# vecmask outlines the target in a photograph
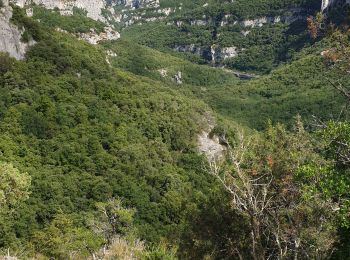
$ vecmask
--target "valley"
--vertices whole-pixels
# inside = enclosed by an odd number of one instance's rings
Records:
[[[0,0],[0,259],[330,259],[348,259],[350,250],[349,226],[350,198],[349,158],[350,130],[348,106],[350,59],[347,2],[308,0],[87,0]]]

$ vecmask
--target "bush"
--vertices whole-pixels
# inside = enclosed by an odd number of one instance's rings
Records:
[[[0,75],[2,75],[11,70],[13,67],[15,60],[11,58],[10,57],[8,53],[1,53],[0,51]]]

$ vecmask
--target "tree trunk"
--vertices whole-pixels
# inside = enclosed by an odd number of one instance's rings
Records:
[[[264,260],[265,258],[265,251],[262,245],[261,237],[260,232],[260,223],[256,218],[254,215],[250,217],[251,226],[252,246],[252,251],[253,259],[256,260]]]

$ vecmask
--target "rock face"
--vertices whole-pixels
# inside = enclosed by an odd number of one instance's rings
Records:
[[[299,26],[306,21],[309,11],[308,9],[300,7],[292,7],[279,10],[274,16],[269,15],[253,17],[249,19],[241,19],[229,12],[218,15],[211,15],[210,12],[195,17],[187,16],[189,17],[174,16],[174,19],[167,22],[169,26],[175,26],[188,32],[189,38],[193,37],[193,32],[186,27],[198,27],[193,30],[206,31],[208,39],[206,43],[199,41],[192,41],[184,40],[182,45],[179,41],[169,47],[178,52],[187,52],[195,55],[207,63],[216,66],[228,65],[228,59],[233,59],[243,53],[254,44],[253,39],[258,36],[254,36],[248,35],[252,32],[254,33],[264,29],[264,27],[272,27],[275,25],[282,28],[292,26]],[[239,31],[242,37],[249,38],[246,42],[242,39],[240,39],[240,35],[235,36]],[[240,46],[235,48],[235,45]]]
[[[75,7],[83,9],[87,12],[87,16],[95,20],[105,21],[105,19],[102,15],[102,10],[108,3],[104,0],[3,0],[3,6],[0,10],[0,51],[9,53],[10,56],[20,60],[24,58],[27,48],[35,44],[35,42],[31,41],[26,43],[21,41],[24,31],[12,24],[10,20],[12,16],[12,8],[9,4],[9,1],[14,4],[18,5],[20,7],[25,7],[33,3],[44,6],[46,8],[51,9],[58,8],[62,14],[67,15],[73,14],[73,8]],[[120,38],[120,34],[112,29],[111,27],[105,27],[104,32],[96,33],[92,28],[91,32],[78,34],[77,37],[90,43],[91,44],[96,44],[102,41],[109,40],[115,40]],[[32,8],[27,8],[26,12],[28,16],[32,16],[33,12]]]
[[[338,7],[343,6],[349,4],[350,4],[350,0],[322,0],[322,5],[321,9],[322,11],[326,11],[326,10],[334,7]]]
[[[179,71],[175,74],[174,78],[175,82],[179,85],[183,84],[182,77],[182,73],[183,72]]]
[[[236,47],[232,46],[234,47],[226,47],[222,48],[221,53],[221,57],[222,55],[223,60],[225,60],[229,58],[233,58],[237,56],[238,55],[238,51]]]
[[[297,20],[300,20],[305,19],[305,16],[296,15],[293,15],[289,16],[285,16],[267,17],[263,17],[252,20],[245,20],[240,23],[243,27],[250,27],[252,28],[257,27],[261,27],[266,24],[286,23],[291,23]]]
[[[79,8],[85,10],[89,18],[112,24],[116,22],[126,26],[133,24],[139,21],[149,21],[160,20],[166,17],[174,11],[170,8],[159,9],[160,5],[159,0],[9,0],[18,6],[23,7],[33,4],[40,5],[48,9],[54,9],[56,8],[60,11],[61,15],[72,15],[74,8]]]
[[[204,154],[207,158],[209,162],[213,162],[218,160],[222,160],[224,158],[225,150],[226,152],[226,147],[220,143],[219,137],[215,135],[211,136],[211,132],[215,126],[215,120],[213,116],[211,114],[207,113],[204,118],[206,127],[202,132],[202,133],[198,135],[198,149],[200,153]]]
[[[81,33],[77,35],[79,39],[83,40],[91,44],[95,45],[103,41],[114,40],[116,40],[120,38],[120,34],[112,29],[111,27],[105,27],[104,30],[105,31],[98,34],[92,29],[90,33]]]
[[[103,0],[10,0],[15,4],[21,7],[34,3],[35,4],[43,6],[48,9],[53,9],[58,8],[62,15],[69,15],[73,14],[73,9],[74,7],[83,9],[87,12],[87,16],[95,20],[106,21],[102,14],[102,9],[105,8],[106,2]]]
[[[103,32],[99,33],[98,33],[93,29],[91,29],[91,31],[87,33],[80,33],[72,34],[81,40],[85,41],[93,45],[95,45],[103,41],[116,40],[120,38],[120,34],[114,30],[110,27],[105,27]],[[57,27],[56,31],[69,34],[69,32]]]
[[[233,46],[227,47],[217,47],[213,45],[208,48],[202,48],[198,47],[193,44],[189,45],[179,45],[174,47],[173,50],[180,52],[187,52],[200,56],[206,60],[210,61],[213,64],[219,63],[227,59],[236,57],[240,52],[240,51],[237,47]]]
[[[149,7],[154,8],[158,8],[160,4],[159,1],[160,0],[117,0],[113,1],[109,1],[110,3],[110,5],[116,5],[128,7],[136,9],[141,8]]]
[[[4,7],[0,9],[0,51],[9,53],[10,56],[15,58],[19,60],[23,59],[26,51],[28,47],[34,44],[34,41],[27,43],[21,42],[23,31],[18,28],[10,22],[12,15],[12,8],[8,5],[8,1],[3,1]]]
[[[150,22],[163,20],[176,11],[176,8],[161,8],[159,0],[107,0],[107,4],[105,8],[106,12],[105,13],[108,21],[112,23],[118,22],[118,26],[127,27],[134,24],[141,24],[146,22]]]

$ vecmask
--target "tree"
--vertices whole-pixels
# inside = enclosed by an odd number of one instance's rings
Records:
[[[29,191],[31,183],[31,177],[26,173],[21,173],[10,163],[0,162],[0,248],[4,246],[10,247],[15,244],[16,239],[16,235],[14,231],[14,224],[13,217],[16,210],[19,205],[28,198],[30,193]]]
[[[337,80],[332,80],[327,78],[327,81],[343,96],[348,100],[350,100],[350,90],[348,85],[348,81],[350,72],[350,44],[349,40],[350,33],[342,31],[341,29],[336,29],[331,36],[333,46],[323,51],[321,54],[323,56],[323,60],[325,64],[332,72],[337,73]]]
[[[52,257],[56,259],[75,259],[86,258],[94,253],[103,243],[103,239],[87,228],[75,226],[71,216],[70,216],[61,212],[56,215],[51,223],[50,223],[42,230],[35,232],[32,240],[36,248],[37,252],[41,252],[46,256]]]
[[[308,135],[304,129],[298,117],[294,132],[289,132],[281,125],[274,126],[270,125],[262,137],[257,136],[247,137],[242,133],[238,134],[237,143],[228,146],[228,166],[215,162],[211,162],[211,173],[217,178],[224,188],[231,196],[232,206],[248,220],[251,236],[251,252],[252,258],[258,260],[272,258],[280,259],[289,258],[303,258],[308,257],[321,259],[329,254],[335,241],[335,233],[332,224],[332,202],[323,200],[319,193],[306,197],[302,184],[298,179],[298,171],[301,166],[310,161],[322,164],[322,160],[314,151]]]
[[[20,173],[18,169],[17,169],[10,163],[1,162],[0,165],[0,208],[4,209],[12,209],[19,203],[25,200],[29,197],[30,192],[29,191],[31,180],[30,176],[26,173]]]
[[[133,217],[135,213],[135,210],[124,207],[120,198],[115,198],[105,202],[96,204],[97,211],[96,215],[90,224],[95,232],[104,236],[105,238],[107,247],[112,244],[112,242],[115,237],[128,235],[132,231]]]
[[[320,34],[321,33],[323,28],[324,28],[324,16],[322,13],[318,13],[316,16],[316,17],[309,16],[307,19],[307,25],[309,33],[311,37],[311,38],[315,40]]]
[[[305,180],[309,182],[309,191],[320,192],[333,201],[335,205],[333,212],[337,219],[337,228],[340,239],[336,246],[334,255],[334,259],[346,259],[350,257],[350,239],[349,235],[350,225],[350,180],[349,176],[350,168],[350,123],[346,120],[334,120],[327,122],[317,119],[316,127],[316,131],[319,137],[319,143],[323,144],[320,150],[332,163],[326,166],[321,166],[313,164],[306,165],[302,170]],[[328,78],[326,79],[339,93],[348,103],[350,99],[349,77],[350,71],[350,49],[348,23],[343,26],[336,27],[336,31],[332,27],[330,39],[333,44],[321,53],[324,63],[331,73],[335,73],[338,77]],[[347,105],[342,113],[347,114]]]
[[[0,51],[0,75],[2,75],[11,70],[15,62],[15,60],[14,59],[10,57],[8,53],[1,53]],[[1,3],[0,1],[0,5],[1,7]]]

